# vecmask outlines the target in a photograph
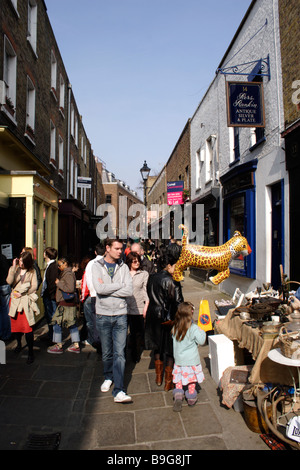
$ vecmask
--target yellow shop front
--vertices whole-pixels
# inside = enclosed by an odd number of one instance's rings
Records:
[[[36,261],[40,268],[42,275],[44,271],[44,264],[43,255],[44,249],[48,246],[58,247],[58,191],[46,180],[35,171],[0,171],[0,234],[1,252],[11,261],[13,258],[18,257],[23,247],[32,247]],[[41,312],[43,314],[43,307],[39,301]]]

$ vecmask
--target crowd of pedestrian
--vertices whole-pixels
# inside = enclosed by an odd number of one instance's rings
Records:
[[[44,250],[43,278],[34,257],[34,251],[29,247],[25,247],[11,265],[1,253],[0,260],[0,339],[6,342],[16,340],[16,355],[22,350],[22,338],[24,334],[28,351],[27,364],[34,362],[33,348],[34,340],[33,329],[40,312],[37,301],[39,292],[43,301],[45,322],[48,328],[45,338],[51,343],[47,349],[48,354],[59,355],[64,353],[63,329],[68,329],[72,343],[65,351],[78,354],[87,343],[102,355],[104,381],[101,386],[101,392],[105,393],[111,389],[115,402],[124,403],[133,401],[124,388],[124,375],[127,351],[135,363],[139,362],[144,349],[151,349],[153,353],[157,385],[164,383],[164,391],[174,390],[174,411],[180,411],[184,392],[190,406],[196,403],[195,385],[204,379],[197,347],[205,342],[205,333],[192,323],[193,306],[184,300],[180,283],[175,281],[172,276],[182,248],[175,240],[170,240],[168,245],[156,246],[151,240],[126,242],[115,239],[103,241],[96,246],[93,255],[88,255],[78,262],[67,256],[58,256],[56,248],[48,247]],[[78,323],[78,312],[82,312],[83,325],[80,330]]]

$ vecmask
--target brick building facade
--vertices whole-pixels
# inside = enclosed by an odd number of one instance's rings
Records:
[[[299,184],[300,176],[300,68],[299,64],[300,50],[300,31],[299,27],[300,9],[300,2],[297,0],[279,0],[279,13],[281,56],[283,87],[284,123],[284,129],[281,136],[285,139],[286,166],[289,176],[289,237],[288,241],[290,245],[290,266],[289,275],[292,280],[299,281],[300,277],[300,255],[298,247],[298,223],[300,216],[299,204],[300,194]]]
[[[23,246],[33,246],[38,263],[43,268],[43,249],[50,245],[59,248],[59,255],[71,254],[78,260],[97,242],[94,216],[101,199],[101,174],[98,173],[92,147],[84,127],[72,88],[47,13],[47,9],[44,0],[29,1],[5,0],[1,2],[0,19],[0,194],[0,214],[3,222],[0,232],[0,244],[12,248],[12,256],[17,256]],[[91,178],[91,187],[80,187],[79,177]]]
[[[98,209],[97,214],[101,217],[102,221],[98,226],[98,235],[100,239],[107,238],[118,238],[124,241],[128,238],[134,239],[139,238],[145,238],[145,231],[139,220],[142,216],[139,211],[143,211],[143,203],[139,198],[136,191],[131,190],[129,186],[123,181],[115,177],[115,175],[107,170],[103,164],[99,166],[99,171],[102,175],[102,182],[104,194],[104,203]],[[108,214],[109,213],[110,221],[108,221]],[[103,222],[105,219],[108,223]]]

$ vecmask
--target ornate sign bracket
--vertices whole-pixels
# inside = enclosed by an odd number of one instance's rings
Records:
[[[217,69],[216,74],[220,73],[224,75],[239,75],[248,76],[248,80],[251,81],[256,75],[269,77],[268,78],[269,81],[271,79],[270,66],[269,54],[267,57],[253,61],[241,64],[234,65],[229,67],[219,68]]]

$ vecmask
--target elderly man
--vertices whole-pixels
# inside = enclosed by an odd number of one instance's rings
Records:
[[[136,252],[140,255],[141,259],[141,268],[149,273],[149,275],[155,274],[155,267],[153,263],[149,260],[145,254],[145,250],[143,244],[139,243],[133,243],[131,247],[131,252]]]

